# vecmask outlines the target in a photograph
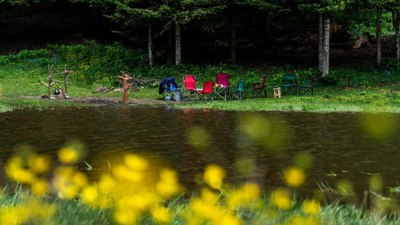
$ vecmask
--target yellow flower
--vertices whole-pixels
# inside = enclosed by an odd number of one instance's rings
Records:
[[[51,217],[55,214],[56,210],[56,206],[51,204],[48,204],[43,202],[38,198],[34,199],[30,199],[30,201],[19,207],[24,207],[28,209],[29,210],[30,224],[50,224],[50,222],[53,218]]]
[[[208,184],[211,187],[215,189],[219,189],[221,187],[223,183],[223,179],[225,178],[226,174],[224,170],[220,167],[214,164],[210,164],[205,168],[205,172],[203,176],[203,178],[204,182]]]
[[[112,172],[115,177],[121,180],[137,183],[141,182],[144,178],[144,172],[140,171],[134,171],[130,170],[127,166],[123,165],[116,165],[116,166],[112,168]]]
[[[315,200],[307,200],[303,202],[302,207],[303,211],[308,214],[312,215],[316,215],[320,213],[321,209],[320,203]]]
[[[113,191],[114,191],[115,186],[115,182],[114,178],[110,175],[108,174],[103,174],[100,179],[98,183],[98,188],[100,192],[105,193],[109,193]]]
[[[33,155],[28,158],[28,164],[32,171],[37,174],[41,174],[47,172],[50,167],[51,161],[49,157],[48,156],[40,155]]]
[[[91,186],[87,186],[83,188],[81,194],[82,201],[87,204],[93,206],[95,206],[99,196],[98,197],[98,192],[96,188],[97,187]]]
[[[15,225],[24,224],[28,222],[29,218],[29,209],[26,207],[4,207],[6,208],[2,208],[0,216],[0,222],[5,225]]]
[[[41,196],[46,194],[49,190],[49,186],[46,180],[40,179],[41,180],[37,180],[31,184],[31,189],[34,194],[38,196]]]
[[[296,215],[289,219],[287,225],[319,225],[321,224],[318,218],[312,217],[303,217]]]
[[[58,157],[61,162],[66,164],[70,164],[75,163],[79,160],[79,156],[80,156],[79,152],[75,149],[71,147],[65,147],[61,149],[60,149],[58,153]]]
[[[290,167],[284,171],[284,178],[287,184],[292,187],[297,187],[301,186],[304,182],[305,180],[305,176],[304,171],[298,168],[294,167]]]
[[[228,196],[227,201],[229,207],[233,209],[236,208],[247,205],[257,200],[261,192],[257,184],[246,183],[244,186],[237,190],[232,191]]]
[[[15,168],[7,168],[7,172],[8,176],[18,183],[23,183],[28,184],[33,182],[36,180],[36,176],[30,171],[26,169],[14,167]]]
[[[190,208],[192,211],[193,212],[201,218],[203,218],[209,220],[215,220],[222,217],[220,209],[219,211],[217,207],[207,203],[200,199],[193,199],[190,204]]]
[[[125,209],[121,209],[123,210],[118,210],[115,212],[113,217],[115,222],[118,224],[125,225],[130,225],[135,224],[136,219],[136,215],[132,211]]]
[[[147,169],[148,167],[148,162],[143,158],[134,154],[126,154],[124,157],[124,161],[127,166],[131,169],[139,171],[143,171]]]
[[[212,191],[208,188],[203,188],[201,191],[201,199],[205,202],[206,202],[210,205],[216,205],[218,202],[219,197],[216,193]]]
[[[271,199],[273,204],[278,208],[283,210],[287,210],[291,208],[292,206],[292,202],[291,198],[290,193],[287,189],[278,189],[272,193]]]
[[[242,223],[240,219],[234,216],[230,215],[225,214],[227,215],[225,215],[221,218],[218,220],[216,224],[221,225],[241,225]]]
[[[7,161],[5,169],[8,176],[12,179],[18,183],[31,183],[36,180],[36,176],[29,170],[25,168],[24,167],[24,163],[22,158],[17,156],[13,157]]]
[[[74,185],[76,185],[80,188],[85,186],[86,184],[87,186],[87,178],[86,174],[85,174],[81,172],[76,171],[71,178]]]
[[[160,178],[161,178],[159,182],[157,182],[156,187],[157,192],[163,197],[167,198],[177,194],[181,191],[181,188],[178,182],[178,180],[176,172],[170,169],[163,169],[160,173]]]
[[[58,195],[60,198],[71,199],[75,197],[79,194],[80,189],[87,184],[87,180],[86,175],[82,173],[71,167],[60,167],[55,170],[55,175],[53,179],[53,184],[57,191],[58,191]]]
[[[157,222],[162,223],[168,223],[170,222],[172,217],[170,212],[167,208],[161,207],[158,206],[151,209],[151,211],[152,215]]]

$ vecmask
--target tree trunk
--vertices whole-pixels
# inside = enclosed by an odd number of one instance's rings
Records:
[[[178,23],[176,23],[175,44],[175,63],[176,65],[180,65],[182,63],[181,54],[181,31],[180,24]]]
[[[323,52],[323,64],[322,73],[322,77],[325,77],[329,75],[329,59],[330,41],[330,19],[331,18],[327,17],[325,18],[324,19],[324,28]]]
[[[148,52],[149,62],[149,66],[152,67],[153,65],[154,60],[153,59],[153,46],[152,29],[152,25],[150,24],[148,28]]]
[[[377,12],[376,27],[376,57],[377,67],[380,67],[381,65],[382,60],[381,49],[381,39],[382,41],[381,32],[382,14],[382,10],[379,8],[377,8]]]
[[[398,11],[394,12],[395,16],[394,25],[395,30],[395,34],[396,52],[396,61],[399,66],[400,62],[400,20],[399,16],[400,16]]]
[[[324,38],[323,34],[324,34],[323,18],[322,14],[319,14],[319,30],[318,49],[318,67],[321,74],[322,74],[323,68],[323,58],[324,51],[323,53]]]
[[[231,16],[231,61],[232,63],[236,63],[237,59],[237,52],[236,54],[237,46],[237,35],[236,37],[237,30],[236,17],[234,13],[234,11]]]

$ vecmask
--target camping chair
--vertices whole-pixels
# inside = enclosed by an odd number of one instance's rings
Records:
[[[261,82],[262,83],[259,83],[253,84],[252,89],[252,94],[254,98],[257,94],[258,95],[262,96],[267,97],[266,84],[266,78],[267,77],[263,76]]]
[[[310,93],[311,96],[313,96],[313,80],[311,79],[310,78],[309,83],[305,84],[301,83],[299,83],[299,96],[304,95],[308,93]]]
[[[235,99],[242,100],[244,98],[245,92],[245,84],[243,79],[239,79],[238,84],[236,90],[234,90],[231,94],[231,100]]]
[[[179,88],[177,83],[175,77],[166,77],[168,78],[163,78],[160,83],[159,88],[159,94],[164,94],[164,98],[167,98],[167,95],[170,99],[172,94],[175,94],[175,91]]]
[[[213,87],[214,85],[214,81],[210,80],[212,81],[207,81],[203,83],[203,89],[198,89],[197,92],[200,97],[200,99],[204,99],[213,100],[214,96],[214,91]]]
[[[227,96],[229,95],[229,76],[231,75],[224,73],[218,73],[216,76],[216,82],[217,84],[215,88],[215,96],[217,96],[224,100],[227,100]]]
[[[183,94],[183,99],[197,99],[198,95],[198,89],[196,89],[196,79],[194,75],[185,75],[183,79],[184,88],[185,88],[182,94]]]
[[[297,95],[299,94],[299,85],[298,81],[297,76],[296,74],[284,74],[283,78],[282,79],[281,89],[282,91],[282,95],[286,95],[292,92],[293,93]]]

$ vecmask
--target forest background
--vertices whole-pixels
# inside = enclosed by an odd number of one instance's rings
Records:
[[[112,0],[48,1],[11,0],[1,1],[0,32],[0,53],[4,54],[15,53],[23,49],[35,49],[45,47],[49,44],[66,44],[81,43],[85,38],[107,44],[117,41],[132,49],[143,49],[149,65],[235,63],[243,65],[273,65],[318,66],[325,77],[328,73],[329,65],[340,66],[357,63],[370,63],[375,61],[378,66],[387,66],[398,60],[399,37],[398,33],[399,21],[398,17],[399,5],[396,1],[387,0],[383,1],[363,0],[311,1],[286,0],[264,1],[214,1],[210,0],[194,1],[144,1],[130,0],[120,1]],[[357,39],[364,36],[369,37],[368,42],[356,49],[352,48]],[[326,64],[327,69],[321,68]],[[132,67],[138,65],[126,65]]]

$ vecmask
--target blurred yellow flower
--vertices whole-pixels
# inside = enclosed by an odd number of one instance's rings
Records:
[[[146,190],[142,190],[141,192],[135,193],[130,193],[129,195],[125,195],[120,198],[119,197],[116,201],[116,208],[121,210],[125,209],[129,209],[133,210],[138,213],[140,212],[144,212],[149,209],[154,205],[156,204],[158,199],[156,195],[155,194],[151,192]]]
[[[123,165],[117,165],[112,168],[112,172],[115,177],[121,180],[127,181],[130,182],[137,183],[141,182],[144,178],[145,177],[145,173],[141,171],[134,171],[130,170],[127,166]]]
[[[37,180],[31,184],[31,190],[35,195],[40,196],[45,195],[49,190],[49,186],[46,180],[42,179],[38,179],[40,180]]]
[[[113,191],[114,191],[115,185],[115,181],[113,177],[111,175],[107,174],[103,174],[102,176],[101,174],[100,180],[98,182],[98,188],[101,193],[109,193]]]
[[[80,155],[78,151],[75,149],[71,147],[63,147],[65,148],[61,148],[58,152],[58,159],[63,163],[67,164],[71,164],[76,163],[79,159]]]
[[[29,209],[30,208],[18,206],[20,207],[2,207],[2,209],[0,213],[0,222],[5,225],[15,225],[24,224],[28,222],[29,218]]]
[[[219,197],[216,193],[208,188],[203,188],[201,191],[201,197],[202,201],[206,202],[211,205],[216,205],[218,203]]]
[[[242,223],[240,219],[236,217],[231,215],[226,214],[220,218],[215,225],[241,225]]]
[[[126,225],[132,225],[137,223],[135,223],[136,219],[136,215],[131,210],[125,209],[115,211],[113,216],[114,220],[117,224]]]
[[[321,209],[320,203],[315,200],[307,200],[303,202],[302,206],[302,210],[306,213],[310,215],[316,215],[320,213]]]
[[[8,176],[18,183],[29,184],[35,181],[36,180],[36,176],[29,170],[21,168],[13,167],[11,168],[6,168]]]
[[[19,183],[29,184],[36,180],[36,176],[29,170],[25,168],[24,167],[24,163],[22,158],[17,156],[14,156],[7,161],[5,168],[7,175],[16,182]]]
[[[147,169],[148,169],[148,163],[146,159],[142,157],[138,156],[134,154],[126,154],[124,157],[124,161],[127,166],[131,169],[139,171],[143,171]]]
[[[208,184],[211,187],[215,189],[217,189],[221,188],[224,179],[226,175],[225,170],[218,166],[214,164],[209,164],[205,169],[205,171],[203,177],[204,182]]]
[[[287,210],[291,208],[292,206],[292,201],[289,190],[285,189],[277,189],[272,193],[271,198],[273,205],[274,205],[278,208],[283,210]]]
[[[170,169],[163,169],[160,173],[160,179],[156,184],[156,189],[159,194],[163,197],[167,198],[172,196],[178,194],[181,190],[180,184],[178,182],[178,178],[176,172]]]
[[[371,176],[369,180],[369,186],[372,191],[377,192],[381,192],[383,188],[383,184],[384,184],[382,177],[379,175],[373,175],[375,176]]]
[[[73,175],[71,179],[74,185],[76,185],[81,188],[81,187],[85,187],[83,186],[87,185],[88,181],[86,174],[82,173],[83,172],[76,171]]]
[[[258,199],[261,192],[260,189],[257,184],[251,183],[247,183],[240,188],[236,190],[235,190],[228,194],[227,201],[228,206],[233,209],[238,208],[242,206],[245,206],[256,201]]]
[[[75,197],[79,194],[80,189],[87,184],[87,178],[85,174],[76,170],[76,169],[71,167],[67,167],[63,166],[65,167],[60,167],[55,170],[55,175],[53,179],[53,184],[54,188],[58,191],[58,196],[61,198],[67,199],[71,199]]]
[[[151,209],[151,213],[154,219],[159,223],[164,223],[162,224],[170,223],[170,222],[172,218],[170,211],[166,208],[164,207],[156,206]]]
[[[51,224],[50,222],[52,221],[52,217],[56,211],[56,207],[55,205],[44,203],[37,198],[35,199],[28,199],[31,201],[26,202],[26,203],[19,207],[27,208],[29,211],[29,217],[31,224]]]
[[[287,168],[284,172],[284,178],[287,184],[292,187],[297,187],[301,186],[304,183],[305,179],[305,175],[304,171],[298,168],[294,167],[289,167],[291,168]]]
[[[293,216],[294,217],[290,218],[287,224],[288,225],[319,225],[321,224],[318,218],[313,217],[309,217]]]
[[[396,134],[396,130],[398,127],[398,123],[396,118],[393,114],[387,113],[365,113],[367,114],[362,114],[361,119],[361,123],[364,129],[362,130],[365,132],[373,138],[374,138],[378,140],[384,140],[392,137]]]
[[[187,140],[190,145],[197,149],[200,149],[205,148],[209,145],[210,139],[209,135],[207,131],[204,127],[191,127],[187,132]]]
[[[50,167],[51,162],[50,157],[43,155],[38,155],[34,154],[28,158],[28,164],[30,168],[34,173],[38,174],[42,174],[48,171]]]
[[[189,206],[192,211],[193,212],[198,216],[207,220],[215,220],[221,217],[221,213],[218,209],[217,207],[207,203],[200,199],[198,199],[196,198],[191,201]]]
[[[93,186],[87,186],[83,188],[81,194],[81,198],[83,202],[91,206],[95,206],[99,196],[98,193],[97,188]]]

